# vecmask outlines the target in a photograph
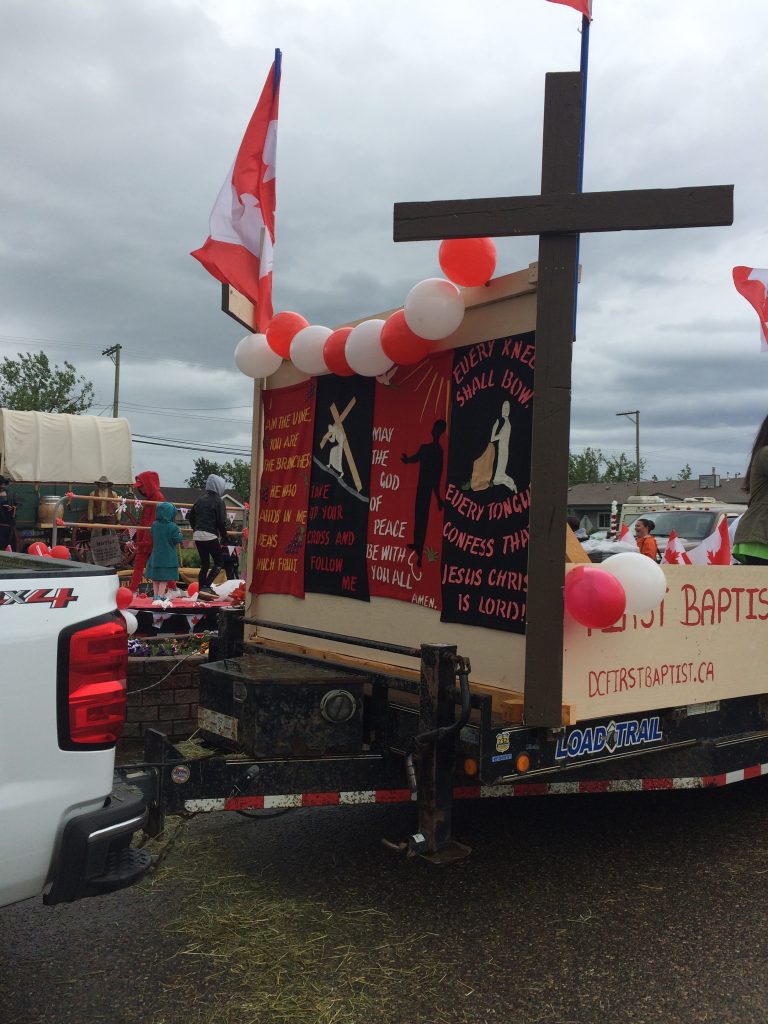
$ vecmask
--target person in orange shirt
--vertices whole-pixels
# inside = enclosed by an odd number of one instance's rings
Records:
[[[651,534],[656,524],[650,519],[640,518],[635,521],[635,536],[638,549],[640,553],[649,557],[658,562],[659,556],[656,540]]]

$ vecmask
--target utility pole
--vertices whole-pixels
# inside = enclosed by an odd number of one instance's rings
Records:
[[[640,410],[636,410],[625,412],[617,412],[616,416],[625,416],[629,418],[631,422],[635,422],[636,432],[636,478],[639,495],[640,483],[640,449],[639,432]]]
[[[115,375],[113,405],[113,418],[118,418],[119,390],[120,366],[120,354],[122,346],[120,344],[116,344],[102,351],[102,355],[110,356],[115,366]]]

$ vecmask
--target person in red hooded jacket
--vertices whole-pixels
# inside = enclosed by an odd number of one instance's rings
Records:
[[[134,563],[133,573],[130,584],[130,589],[135,592],[141,583],[144,575],[144,570],[151,554],[153,545],[151,529],[136,531],[136,553]],[[159,475],[153,471],[145,471],[137,475],[134,485],[134,491],[139,498],[154,502],[164,502],[165,498],[159,486]],[[143,504],[138,526],[151,527],[156,517],[156,504]]]

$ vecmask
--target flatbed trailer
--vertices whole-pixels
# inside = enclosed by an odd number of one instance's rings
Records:
[[[583,83],[580,73],[546,76],[541,196],[396,205],[395,241],[538,234],[539,261],[525,269],[463,291],[465,317],[456,332],[434,343],[420,367],[399,366],[377,378],[308,376],[287,361],[266,382],[255,381],[248,566],[250,591],[240,638],[222,628],[215,660],[201,668],[200,732],[205,744],[180,750],[155,731],[147,733],[145,758],[154,767],[153,829],[160,829],[165,811],[235,810],[245,812],[294,807],[412,801],[419,812],[415,832],[397,848],[443,861],[468,853],[451,835],[454,799],[709,787],[763,775],[768,763],[768,684],[762,668],[768,595],[760,567],[665,566],[666,596],[602,629],[587,628],[563,613],[566,576],[589,559],[566,525],[571,366],[580,232],[727,225],[733,220],[732,186],[581,194]],[[225,284],[221,308],[251,330],[256,322],[251,304]],[[432,465],[429,495],[421,463]],[[420,463],[418,483],[403,467]]]
[[[587,629],[554,608],[550,642],[561,650],[561,676],[531,678],[526,671],[527,629],[514,631],[443,621],[429,604],[372,597],[367,602],[330,594],[251,593],[244,615],[222,619],[210,662],[200,668],[199,743],[176,748],[154,729],[147,732],[145,758],[153,772],[151,829],[160,830],[164,814],[229,809],[247,813],[279,808],[412,802],[417,813],[413,832],[401,848],[441,860],[464,855],[467,847],[452,838],[453,800],[714,787],[756,777],[768,772],[768,681],[763,670],[764,622],[768,615],[768,580],[759,566],[663,566],[668,590],[660,606],[643,615],[628,614],[604,629]],[[449,345],[459,348],[478,339],[487,348],[501,339],[525,337],[535,322],[535,266],[467,296],[466,322]],[[250,514],[250,566],[270,516],[259,519],[263,457],[255,459]],[[562,531],[563,576],[588,559],[570,530]],[[257,387],[253,452],[262,452],[264,429]],[[288,365],[270,380],[270,389],[295,386],[296,372]],[[555,713],[540,713],[541,689],[555,690]]]

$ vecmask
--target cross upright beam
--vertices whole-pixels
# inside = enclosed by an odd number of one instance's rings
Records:
[[[577,279],[578,239],[581,232],[713,226],[733,223],[733,185],[592,193],[579,193],[579,171],[581,152],[582,86],[581,73],[551,73],[546,76],[542,160],[541,195],[511,198],[394,204],[394,241],[539,234],[536,346],[532,433],[530,531],[526,619],[525,720],[528,725],[555,727],[561,725],[563,653],[564,528],[566,524],[572,347]]]

